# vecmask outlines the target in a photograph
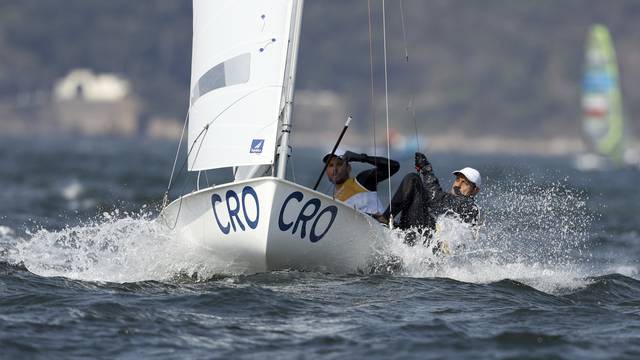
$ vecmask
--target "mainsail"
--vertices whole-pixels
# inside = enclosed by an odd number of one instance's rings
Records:
[[[279,118],[283,105],[282,100],[289,39],[292,20],[293,0],[193,0],[193,41],[188,139],[189,149],[189,170],[194,171],[235,166],[273,164],[274,160]]]
[[[616,163],[622,163],[624,150],[624,122],[616,56],[609,32],[604,25],[594,25],[591,29],[586,49],[586,59],[583,83],[583,96],[582,100],[583,112],[583,126],[593,150],[602,155],[609,157]]]

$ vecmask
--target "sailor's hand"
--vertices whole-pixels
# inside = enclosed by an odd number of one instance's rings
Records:
[[[364,154],[358,154],[354,152],[348,151],[347,151],[343,154],[342,158],[346,163],[354,161],[358,162],[363,161],[363,159],[368,155]]]
[[[417,171],[423,171],[421,170],[430,171],[431,169],[431,165],[424,154],[417,152],[415,154],[415,167]]]

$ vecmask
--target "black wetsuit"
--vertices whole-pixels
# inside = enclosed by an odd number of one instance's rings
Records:
[[[399,170],[400,166],[397,161],[388,159],[383,157],[379,157],[369,156],[365,154],[359,154],[349,153],[348,162],[358,162],[370,164],[375,166],[375,168],[362,171],[356,177],[357,182],[368,190],[373,192],[377,191],[377,184],[389,178],[389,174],[394,175]]]
[[[477,222],[479,212],[472,196],[459,196],[443,191],[436,176],[433,172],[432,166],[428,163],[417,173],[411,173],[406,175],[392,199],[391,206],[394,214],[400,214],[399,228],[406,229],[413,227],[425,229],[430,232],[434,232],[437,217],[443,214],[453,214],[459,217],[462,221],[473,224]],[[383,216],[388,219],[390,215],[390,210],[388,207]]]

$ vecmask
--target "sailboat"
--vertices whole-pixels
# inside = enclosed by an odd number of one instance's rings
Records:
[[[251,273],[282,269],[298,269],[344,273],[365,269],[372,264],[383,245],[386,229],[370,217],[331,197],[286,179],[287,161],[292,149],[289,141],[292,128],[292,111],[303,0],[193,0],[193,38],[188,136],[188,170],[194,172],[233,167],[234,178],[232,182],[196,190],[173,201],[162,210],[160,218],[174,230],[177,241],[196,249],[215,266],[224,265],[220,271],[235,273]]]
[[[621,93],[620,88],[618,67],[615,50],[608,29],[603,25],[598,24],[592,26],[589,33],[585,54],[585,65],[582,89],[583,128],[589,153],[581,154],[576,160],[576,167],[581,170],[602,170],[626,165],[629,161],[631,153],[625,131],[625,125]]]

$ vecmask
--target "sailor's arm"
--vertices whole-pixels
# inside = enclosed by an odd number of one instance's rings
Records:
[[[429,200],[433,200],[436,198],[444,196],[445,193],[441,187],[438,180],[433,171],[432,166],[424,154],[420,153],[415,153],[415,165]]]
[[[357,181],[366,188],[371,191],[377,191],[377,183],[384,181],[389,177],[389,174],[393,175],[399,170],[400,165],[397,161],[388,159],[384,157],[369,156],[366,154],[358,154],[348,151],[342,157],[348,162],[360,162],[370,164],[375,166],[375,168],[363,171],[356,176]]]

